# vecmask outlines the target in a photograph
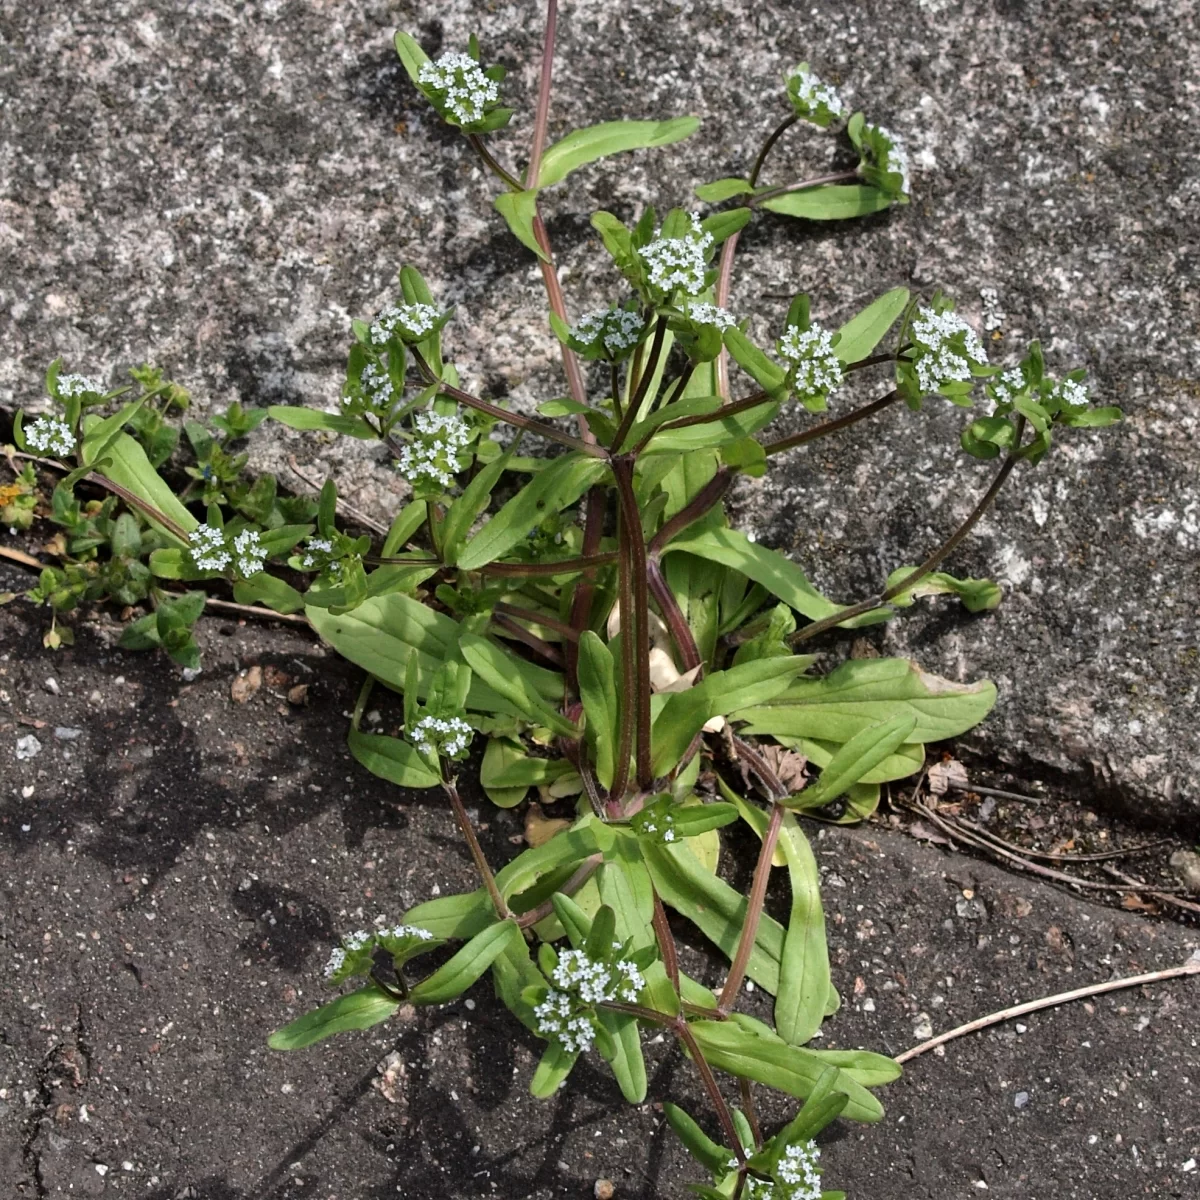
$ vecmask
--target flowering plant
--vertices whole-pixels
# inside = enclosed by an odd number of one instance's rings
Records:
[[[238,602],[305,616],[324,641],[368,672],[349,729],[349,749],[365,768],[403,788],[441,788],[478,869],[478,889],[417,904],[398,925],[349,934],[331,954],[328,981],[361,985],[276,1031],[271,1046],[290,1050],[388,1019],[401,1004],[444,1004],[489,973],[500,1001],[546,1046],[530,1086],[541,1097],[562,1087],[582,1053],[599,1052],[630,1102],[647,1096],[641,1033],[658,1028],[680,1041],[712,1102],[719,1142],[677,1106],[664,1106],[672,1126],[713,1182],[694,1188],[701,1197],[837,1197],[822,1189],[815,1136],[835,1117],[876,1122],[884,1112],[872,1090],[900,1074],[892,1058],[810,1044],[840,1003],[826,948],[817,866],[799,817],[852,822],[873,813],[883,784],[919,771],[927,742],[957,735],[985,718],[996,694],[987,680],[965,686],[929,676],[908,660],[852,660],[823,675],[801,647],[830,631],[886,621],[923,594],[955,592],[973,612],[999,603],[999,587],[938,571],[1018,465],[1040,462],[1057,428],[1111,424],[1120,412],[1092,406],[1079,372],[1053,379],[1035,342],[1020,363],[1003,370],[944,295],[922,300],[897,286],[834,331],[811,318],[809,297],[796,296],[779,325],[772,356],[727,307],[739,233],[760,208],[808,220],[838,220],[908,203],[910,167],[900,139],[846,105],[805,63],[785,80],[792,112],[766,139],[748,174],[697,188],[710,213],[645,210],[632,228],[605,211],[591,218],[615,270],[612,303],[570,322],[538,204],[540,191],[609,154],[673,143],[696,132],[696,118],[602,123],[545,145],[556,10],[552,0],[530,158],[520,174],[498,161],[485,139],[513,116],[500,102],[501,67],[481,67],[478,43],[432,62],[405,33],[395,43],[414,84],[500,181],[496,210],[540,262],[569,391],[526,414],[466,390],[442,343],[450,318],[413,266],[400,271],[400,295],[371,320],[357,322],[338,411],[282,406],[224,417],[226,439],[187,429],[198,463],[180,496],[165,482],[137,400],[102,420],[83,411],[116,395],[52,367],[48,389],[60,412],[17,424],[17,442],[31,455],[75,456],[62,493],[87,476],[125,501],[134,531],[148,539],[155,610],[129,627],[127,645],[161,645],[193,670],[199,659],[189,633],[205,592],[173,592],[172,582],[228,581]],[[901,566],[866,598],[846,606],[820,594],[797,564],[730,527],[722,501],[738,474],[762,475],[779,455],[904,403],[915,411],[934,394],[956,405],[991,404],[961,435],[967,455],[1003,461],[969,518],[917,566]],[[240,459],[224,448],[267,416],[294,428],[378,441],[413,488],[382,540],[346,532],[333,479],[309,510],[288,509],[270,485],[239,483]],[[497,867],[487,861],[459,791],[458,770],[481,738],[478,785],[497,806],[515,807],[535,788],[546,803],[568,806],[560,831]],[[759,184],[773,146],[799,122],[846,137],[857,166],[798,183]],[[682,969],[667,909],[696,928],[730,963],[718,992]],[[890,377],[878,399],[790,434],[768,432],[785,413],[824,413],[853,372]],[[748,895],[716,873],[721,828],[741,821],[762,841]],[[403,694],[403,737],[364,731],[362,716],[376,683]],[[803,1101],[795,1119],[768,1138],[753,1115],[756,1082]],[[763,911],[774,863],[786,870],[792,897],[786,923]],[[773,1026],[737,1010],[747,980],[775,998]],[[717,1072],[739,1079],[739,1105],[728,1100]],[[749,379],[734,399],[730,361]]]

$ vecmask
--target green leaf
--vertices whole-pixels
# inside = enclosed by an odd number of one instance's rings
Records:
[[[518,443],[515,439],[506,453],[480,470],[448,509],[441,527],[442,557],[447,566],[456,566],[458,553],[465,541],[471,526],[490,501],[492,491],[503,472],[507,469]]]
[[[615,661],[607,645],[592,630],[585,630],[579,638],[577,669],[579,691],[585,714],[585,732],[600,783],[606,788],[610,787],[615,773],[616,748],[619,740],[619,709],[615,678]]]
[[[822,1050],[814,1049],[807,1052],[828,1066],[832,1066],[864,1087],[883,1086],[900,1078],[903,1072],[900,1064],[890,1057],[866,1050]]]
[[[514,920],[498,921],[476,935],[435,972],[411,989],[408,997],[412,1004],[438,1004],[447,1002],[466,991],[507,947],[521,937],[521,930]]]
[[[747,179],[727,177],[695,187],[694,192],[698,199],[706,203],[714,204],[722,202],[735,196],[752,193],[753,188]]]
[[[408,658],[414,651],[418,656],[420,696],[425,697],[438,667],[445,659],[456,657],[460,626],[452,619],[403,593],[392,593],[367,600],[349,613],[333,614],[324,609],[310,606],[304,611],[320,637],[339,653],[391,687],[404,691]],[[473,678],[466,705],[470,710],[519,716],[522,711],[481,680]],[[513,658],[515,668],[544,697],[556,699],[562,696],[563,682],[559,674]]]
[[[735,569],[766,588],[773,594],[813,621],[835,614],[841,607],[817,592],[799,566],[777,552],[753,542],[740,532],[726,528],[713,528],[689,537],[687,533],[669,543],[663,554],[684,551]]]
[[[389,995],[376,985],[372,984],[355,992],[341,996],[320,1008],[306,1014],[295,1021],[271,1034],[267,1044],[274,1050],[292,1050],[301,1049],[341,1032],[365,1029],[384,1021],[400,1006],[400,1000]]]
[[[242,604],[264,604],[275,611],[282,613],[295,613],[305,606],[305,598],[299,592],[282,580],[264,571],[260,571],[249,580],[236,582],[233,589],[235,601]]]
[[[778,842],[787,863],[792,896],[790,913],[780,964],[780,986],[773,1012],[778,1034],[790,1044],[806,1044],[821,1026],[831,981],[818,869],[812,850],[793,814],[785,813]]]
[[[375,775],[399,786],[420,789],[438,786],[442,779],[425,761],[411,743],[391,736],[363,733],[352,728],[348,735],[348,746],[354,758]]]
[[[102,420],[90,415],[84,422],[85,434],[80,447],[81,458],[84,463],[91,464],[105,456],[123,427],[134,418],[144,404],[149,395],[145,395],[123,406],[116,414]]]
[[[733,327],[725,331],[724,342],[731,355],[772,399],[781,401],[787,397],[786,372],[748,339],[740,329]]]
[[[855,218],[889,208],[893,199],[886,191],[860,184],[828,185],[787,193],[758,202],[761,207],[780,214],[813,220],[838,220]]]
[[[640,847],[654,884],[662,900],[691,921],[731,960],[736,951],[748,902],[746,898],[722,880],[706,871],[687,846],[664,846],[642,837]],[[784,927],[764,912],[760,920],[746,972],[754,982],[773,995],[777,993],[779,982],[779,962],[783,947]]]
[[[495,921],[495,914],[485,888],[480,888],[473,892],[437,897],[411,908],[404,916],[405,924],[425,929],[439,939],[470,939]]]
[[[672,144],[691,136],[700,126],[700,118],[689,116],[660,121],[619,121],[607,122],[574,131],[544,151],[536,184],[540,187],[553,186],[579,167],[617,153]]]
[[[750,437],[772,421],[779,411],[779,401],[766,399],[762,404],[736,414],[708,422],[675,429],[662,430],[656,433],[643,453],[656,455],[665,453],[689,455],[697,451],[721,446]],[[665,411],[673,415],[674,405]]]
[[[406,33],[398,31],[395,35],[394,42],[397,53],[412,81],[419,89],[423,86],[419,82],[420,71],[425,64],[429,62],[429,58],[414,38]]]
[[[177,498],[174,492],[153,467],[140,443],[128,435],[120,433],[106,452],[107,464],[101,473],[112,481],[130,492],[184,530],[191,531],[200,524]],[[160,531],[172,546],[184,546],[183,541],[148,514],[143,514],[154,528]]]
[[[556,1093],[560,1085],[568,1076],[579,1056],[578,1052],[567,1052],[558,1041],[554,1041],[548,1045],[537,1065],[530,1086],[531,1094],[539,1098],[548,1098]]]
[[[1000,585],[993,581],[981,579],[959,579],[943,572],[934,572],[919,580],[911,589],[907,589],[893,598],[890,603],[898,607],[907,607],[920,597],[939,594],[954,594],[960,597],[965,608],[971,612],[987,611],[995,608],[1000,604],[1003,594]],[[897,569],[889,575],[886,586],[889,590],[918,568],[905,566]]]
[[[360,417],[337,413],[329,413],[311,408],[291,406],[271,405],[266,411],[271,418],[297,430],[323,430],[367,440],[378,438],[378,434]]]
[[[505,899],[525,891],[545,874],[569,864],[573,867],[601,848],[597,834],[606,834],[609,844],[612,837],[611,831],[597,827],[596,819],[592,818],[571,829],[558,834],[540,847],[528,849],[507,864],[496,873],[496,885]]]
[[[668,694],[652,725],[652,771],[656,778],[665,775],[681,760],[693,739],[709,718],[709,698],[703,687],[693,687],[681,692]]]
[[[891,290],[874,301],[840,328],[835,353],[844,364],[859,361],[870,356],[873,351],[908,305],[910,294],[908,289],[902,287]]]
[[[626,837],[618,840],[612,850],[610,859],[602,864],[597,873],[599,891],[602,902],[614,915],[617,941],[630,941],[636,951],[656,944],[653,929],[653,890],[650,876],[643,862],[636,839]]]
[[[494,737],[489,740],[488,753],[495,746],[506,746],[516,752],[496,757],[490,765],[485,761],[480,778],[485,788],[526,788],[548,784],[566,775],[574,773],[575,769],[569,761],[563,758],[534,757],[527,754],[519,744],[508,739]]]
[[[458,554],[458,567],[463,570],[476,570],[507,553],[550,513],[565,510],[608,470],[604,461],[571,452],[560,457],[533,478],[472,537]]]
[[[791,801],[805,808],[815,808],[831,801],[843,794],[908,740],[917,726],[917,714],[901,711],[885,721],[869,726],[854,736],[841,747],[823,770],[818,783],[807,788]]]
[[[548,257],[538,242],[533,229],[534,218],[537,214],[538,188],[517,192],[505,191],[497,195],[494,201],[496,209],[505,220],[514,236],[541,259],[549,261]]]
[[[426,520],[427,502],[423,500],[415,500],[406,505],[396,516],[391,525],[381,551],[381,558],[394,557]]]
[[[550,706],[531,684],[530,679],[519,667],[519,660],[512,654],[486,639],[470,633],[463,633],[459,640],[459,649],[464,659],[487,685],[517,708],[520,713],[565,737],[579,737],[580,731],[577,726]]]
[[[625,1100],[632,1104],[640,1104],[646,1099],[647,1085],[646,1071],[637,1020],[631,1015],[601,1009],[597,1014],[600,1025],[610,1034],[613,1053],[604,1055],[611,1067]]]
[[[121,648],[137,651],[154,648],[160,645],[161,641],[157,627],[157,614],[152,612],[123,627],[119,643]]]
[[[713,245],[719,245],[732,235],[738,232],[748,224],[752,217],[752,210],[747,207],[739,207],[710,215],[701,221],[701,226],[705,233],[713,237]]]
[[[861,782],[868,784],[876,784],[911,777],[922,769],[925,759],[925,747],[919,743],[905,743],[864,775]],[[812,738],[795,738],[782,735],[778,738],[783,744],[804,754],[812,764],[823,769],[829,764],[839,747],[840,743]]]
[[[905,712],[917,717],[917,724],[906,740],[912,743],[939,741],[960,735],[983,719],[996,701],[996,687],[989,681],[961,685],[926,673],[907,659],[851,659],[822,679],[798,679],[783,695],[766,705],[736,711],[731,717],[749,722],[745,733],[811,737],[843,744],[867,728]]]
[[[826,1065],[814,1052],[785,1044],[781,1039],[761,1037],[749,1031],[739,1021],[695,1021],[690,1027],[710,1065],[743,1078],[751,1079],[798,1098],[804,1098],[814,1090]],[[837,1091],[850,1097],[843,1115],[861,1122],[877,1122],[883,1115],[882,1105],[863,1086],[843,1072],[835,1085]]]
[[[663,1111],[671,1127],[683,1143],[685,1148],[703,1167],[715,1175],[723,1173],[727,1170],[732,1151],[718,1144],[708,1137],[691,1116],[675,1104],[668,1101],[663,1103]]]

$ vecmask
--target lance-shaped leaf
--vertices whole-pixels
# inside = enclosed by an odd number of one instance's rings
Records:
[[[730,716],[750,723],[745,732],[816,738],[843,744],[865,729],[904,712],[916,716],[916,725],[905,740],[914,744],[942,740],[959,735],[980,722],[996,701],[996,688],[989,680],[963,685],[927,674],[907,659],[850,660],[822,679],[798,679],[787,691],[768,704],[740,710]]]
[[[569,1075],[579,1056],[579,1052],[567,1051],[559,1042],[553,1041],[547,1046],[535,1070],[530,1086],[530,1093],[537,1098],[547,1098],[555,1094],[561,1084]]]
[[[609,1035],[609,1039],[598,1039],[597,1046],[610,1065],[624,1097],[629,1103],[640,1104],[645,1100],[647,1087],[646,1071],[637,1020],[631,1015],[602,1009],[597,1015],[600,1024]]]
[[[508,468],[517,444],[515,440],[507,452],[481,469],[447,510],[441,529],[442,556],[448,567],[456,564],[458,552],[464,543],[470,528],[476,518],[486,507],[490,500],[492,491],[504,470]]]
[[[747,179],[735,177],[727,177],[697,186],[693,190],[697,197],[706,203],[715,204],[722,202],[735,196],[752,193],[754,189]]]
[[[881,189],[859,184],[828,185],[786,193],[760,201],[760,206],[776,213],[813,220],[836,220],[849,219],[880,211],[892,205],[892,197]]]
[[[889,719],[867,727],[853,737],[841,747],[823,770],[818,781],[793,799],[791,803],[806,808],[820,807],[842,795],[909,739],[917,724],[917,717],[912,713],[901,711]]]
[[[868,358],[908,305],[910,294],[908,289],[902,287],[891,290],[874,301],[840,328],[835,353],[840,360],[846,364]]]
[[[141,444],[127,434],[120,433],[110,444],[105,454],[106,464],[101,473],[113,482],[127,490],[182,529],[189,532],[195,529],[199,522],[178,499],[171,488],[161,477],[150,462]],[[181,547],[184,543],[175,532],[163,526],[147,513],[151,525],[162,533],[172,546]]]
[[[425,929],[439,939],[454,939],[465,940],[476,935],[493,922],[495,917],[486,889],[480,888],[473,892],[437,897],[416,906],[405,914],[403,923]]]
[[[436,971],[411,989],[408,999],[414,1004],[432,1004],[445,1003],[466,991],[488,968],[497,957],[516,939],[521,938],[521,931],[515,921],[507,920],[491,925],[475,936]]]
[[[608,470],[606,464],[595,458],[571,453],[561,456],[536,475],[510,500],[467,542],[458,555],[458,567],[463,570],[475,570],[501,557],[525,538],[549,513],[565,510]]]
[[[615,663],[611,651],[595,632],[587,630],[580,635],[578,646],[577,672],[580,696],[585,714],[585,732],[600,782],[607,788],[611,786],[615,771],[616,748],[619,736],[619,710],[615,679]]]
[[[329,413],[316,409],[303,407],[272,405],[267,410],[270,417],[292,428],[300,430],[322,430],[367,440],[378,438],[378,434],[363,418],[342,413]]]
[[[619,121],[607,122],[574,131],[545,150],[541,162],[537,182],[539,187],[549,187],[561,181],[570,172],[582,166],[611,155],[631,150],[669,145],[691,136],[700,126],[700,118],[689,116],[660,121]]]
[[[732,1151],[714,1142],[685,1110],[670,1102],[663,1102],[663,1110],[667,1120],[690,1154],[706,1169],[716,1175],[727,1170]]]
[[[365,1029],[386,1020],[400,1006],[401,1000],[385,992],[374,983],[364,988],[343,996],[303,1016],[271,1034],[267,1044],[274,1050],[294,1050],[306,1047],[340,1032]]]
[[[439,786],[442,778],[426,762],[410,742],[386,735],[368,734],[352,728],[347,737],[348,746],[354,758],[375,775],[401,787],[423,789]]]
[[[925,747],[919,743],[905,743],[865,774],[860,782],[866,784],[875,784],[906,778],[916,774],[922,769],[925,759]],[[780,735],[779,739],[782,744],[803,754],[812,764],[823,769],[828,766],[840,746],[836,742],[807,738],[795,738]]]
[[[821,1027],[831,986],[829,959],[817,864],[810,846],[792,813],[785,813],[778,841],[786,859],[791,889],[791,907],[780,963],[780,984],[774,1011],[775,1024],[779,1035],[788,1043],[802,1045],[808,1042]]]
[[[786,1044],[781,1039],[764,1037],[732,1021],[694,1021],[690,1027],[710,1065],[740,1077],[756,1081],[799,1098],[807,1097],[814,1089],[828,1064],[813,1052]],[[835,1089],[849,1098],[843,1115],[852,1120],[874,1123],[883,1117],[882,1104],[847,1073],[841,1072]]]
[[[530,680],[516,666],[516,657],[486,639],[474,634],[464,633],[459,638],[459,649],[463,657],[481,679],[528,718],[546,726],[564,737],[578,737],[580,732],[577,726],[554,709],[540,696]]]
[[[497,887],[506,899],[528,889],[542,876],[561,867],[575,866],[605,845],[610,847],[614,835],[591,817],[578,823],[576,828],[562,832],[541,846],[528,849],[511,861],[496,874]]]
[[[263,604],[275,611],[286,614],[299,611],[305,604],[305,597],[290,585],[265,571],[261,571],[247,581],[239,581],[234,584],[234,597],[237,602],[243,604]]]
[[[641,841],[642,854],[661,899],[693,923],[731,959],[737,951],[748,903],[745,896],[705,869],[686,846],[663,846],[643,837]],[[777,993],[779,984],[779,963],[783,946],[784,927],[764,912],[760,919],[746,972],[754,982],[773,995]]]
[[[534,232],[534,219],[537,214],[538,188],[516,192],[508,191],[502,192],[496,196],[494,203],[497,210],[507,223],[511,232],[528,248],[543,260],[549,261],[548,256],[540,245]]]
[[[907,607],[920,597],[939,594],[953,594],[959,596],[965,608],[971,612],[987,611],[996,608],[1002,600],[1002,589],[996,582],[983,579],[960,579],[943,572],[933,572],[918,580],[911,589],[906,589],[889,602],[897,607]],[[888,576],[887,585],[889,590],[915,571],[916,567],[905,566],[894,571]]]

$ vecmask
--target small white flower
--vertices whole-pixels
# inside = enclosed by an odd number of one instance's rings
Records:
[[[102,395],[104,391],[103,385],[91,377],[72,373],[74,374],[59,375],[57,379],[57,390],[60,397],[67,398],[73,397],[88,393]]]
[[[1055,398],[1062,403],[1071,406],[1087,406],[1090,402],[1089,392],[1086,386],[1077,381],[1066,379],[1060,382],[1055,391]]]
[[[1003,372],[999,377],[991,381],[991,387],[998,403],[1011,403],[1019,393],[1025,390],[1026,385],[1025,378],[1021,370],[1016,367]]]
[[[421,941],[433,940],[433,935],[429,930],[419,927],[403,924],[399,924],[390,928],[386,928],[380,931],[382,936],[397,938],[413,937]]]
[[[337,574],[341,563],[330,563],[329,558],[334,552],[332,540],[321,537],[313,537],[308,539],[299,560],[301,568],[308,570],[321,570],[328,566],[333,567],[333,573]]]
[[[903,142],[897,135],[882,125],[867,126],[867,130],[872,130],[882,138],[887,144],[883,160],[877,164],[885,172],[899,174],[901,178],[900,191],[907,196],[910,191],[910,167],[908,154]]]
[[[356,952],[362,950],[371,942],[373,935],[367,931],[359,930],[343,938],[343,945],[347,950]]]
[[[329,959],[324,969],[324,975],[326,979],[332,978],[343,966],[345,962],[346,956],[345,950],[340,947],[335,947],[331,952]]]
[[[446,719],[427,716],[419,720],[412,729],[406,729],[406,734],[422,753],[431,757],[436,754],[453,760],[464,756],[474,737],[474,730],[466,721],[458,717]]]
[[[247,529],[236,535],[233,541],[233,548],[238,572],[247,578],[261,571],[268,552],[261,544],[259,532]]]
[[[62,457],[71,454],[75,447],[75,439],[68,424],[58,418],[41,416],[23,429],[26,444],[42,453],[51,453]]]
[[[374,412],[386,415],[390,410],[394,402],[394,386],[386,371],[375,363],[368,363],[363,368],[360,379],[363,396],[368,407]],[[346,395],[342,401],[343,407],[351,407],[355,401],[354,396]],[[387,334],[378,340],[387,341]],[[372,337],[376,327],[372,326]]]
[[[642,316],[637,312],[619,308],[597,309],[582,316],[571,330],[571,336],[581,343],[591,347],[601,340],[610,357],[615,357],[630,349],[637,344],[643,329]]]
[[[411,483],[416,483],[422,476],[430,478],[444,487],[452,486],[454,475],[465,468],[466,463],[460,455],[470,438],[470,428],[462,418],[452,415],[446,416],[427,410],[417,413],[413,421],[414,433],[402,450],[398,465],[399,472]]]
[[[925,393],[936,392],[942,384],[953,382],[969,382],[973,381],[972,366],[987,364],[987,353],[978,336],[962,317],[950,310],[939,313],[928,307],[921,306],[910,330],[916,351],[914,365],[919,385]]]
[[[692,216],[692,228],[688,236],[673,238],[659,238],[639,251],[651,285],[668,295],[679,289],[695,296],[704,290],[708,251],[713,242],[712,236],[703,230],[697,213]]]
[[[223,531],[205,523],[198,526],[190,535],[190,554],[194,565],[199,571],[223,571],[232,563],[232,556],[228,550]]]
[[[369,336],[374,344],[385,344],[397,328],[411,340],[419,340],[431,332],[441,315],[435,307],[421,302],[403,305],[389,304],[378,315],[370,327]],[[365,368],[363,374],[365,380],[368,372]]]
[[[789,1188],[787,1195],[788,1200],[820,1200],[822,1190],[816,1164],[821,1152],[811,1139],[801,1144],[788,1146],[779,1162],[776,1172],[778,1181]]]
[[[822,80],[803,63],[795,68],[787,82],[788,91],[798,115],[815,120],[819,124],[825,125],[831,120],[844,116],[846,111],[844,104],[835,88]]]
[[[827,395],[839,387],[843,380],[843,366],[832,345],[832,334],[814,322],[807,330],[800,330],[798,326],[789,326],[779,344],[779,354],[791,364],[796,392],[805,395]]]
[[[418,82],[442,94],[442,101],[460,123],[466,125],[483,120],[485,106],[498,100],[499,90],[496,82],[488,78],[477,62],[468,55],[460,53],[447,53],[437,59],[423,64],[418,76]]]
[[[733,327],[737,324],[734,316],[725,309],[714,305],[703,303],[697,303],[689,306],[687,312],[690,320],[699,324],[714,326],[720,330],[725,330]]]

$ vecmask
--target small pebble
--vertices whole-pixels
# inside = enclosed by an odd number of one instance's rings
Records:
[[[78,739],[83,733],[82,729],[64,726],[55,728],[54,733],[55,738],[61,740],[72,741]]]
[[[1021,1091],[1014,1096],[1014,1107],[1018,1109],[1023,1109],[1029,1104],[1029,1092]]]
[[[56,696],[61,694],[60,686],[57,680],[51,677],[44,679],[44,686],[47,691]]]
[[[593,1189],[595,1200],[612,1200],[614,1193],[614,1185],[611,1180],[604,1178],[596,1179]]]
[[[16,743],[16,758],[21,761],[29,761],[38,755],[42,749],[41,743],[36,736],[30,734],[18,739]]]
[[[103,1177],[108,1173],[109,1169],[107,1165],[97,1163],[95,1166],[96,1173]]]

